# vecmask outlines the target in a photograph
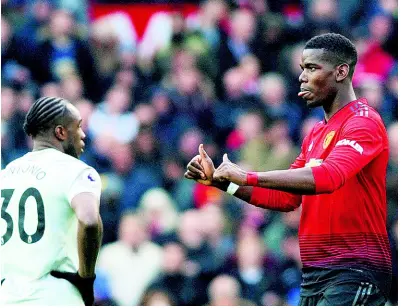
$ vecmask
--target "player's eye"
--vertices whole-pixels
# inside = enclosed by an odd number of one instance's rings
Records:
[[[312,72],[313,72],[317,69],[315,67],[311,67],[308,69]]]

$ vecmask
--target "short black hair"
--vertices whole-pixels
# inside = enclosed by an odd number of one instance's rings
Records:
[[[69,112],[67,108],[66,100],[62,98],[54,97],[42,97],[37,100],[34,103],[30,108],[25,118],[25,121],[23,125],[23,128],[27,135],[34,137],[38,135],[46,132],[55,125],[60,123],[55,123],[66,116]]]
[[[349,65],[350,69],[349,76],[352,77],[357,60],[357,52],[355,46],[349,39],[344,36],[340,34],[334,33],[328,33],[312,37],[305,45],[304,49],[323,49],[329,53],[327,59],[327,60],[335,65],[337,65],[345,63]]]

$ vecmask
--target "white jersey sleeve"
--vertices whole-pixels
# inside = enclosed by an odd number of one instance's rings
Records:
[[[101,179],[98,173],[95,169],[91,168],[87,168],[82,171],[74,181],[71,186],[67,194],[68,200],[71,204],[72,199],[77,195],[81,193],[87,192],[92,193],[99,199],[101,194]]]

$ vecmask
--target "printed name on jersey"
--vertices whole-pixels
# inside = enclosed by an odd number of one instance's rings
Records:
[[[28,174],[34,176],[37,180],[41,180],[46,176],[46,172],[40,167],[36,165],[30,164],[24,164],[20,165],[17,165],[9,166],[2,175],[2,178],[6,178],[11,176],[15,176],[23,174]]]
[[[336,132],[334,131],[332,131],[328,133],[325,138],[323,144],[323,149],[326,149],[330,144],[335,135]]]
[[[351,111],[353,111],[356,115],[361,116],[363,116],[367,117],[369,113],[368,112],[369,110],[367,105],[363,103],[358,101],[358,102],[354,104],[354,105],[350,107]]]
[[[343,139],[339,141],[338,141],[336,145],[337,146],[348,145],[355,149],[358,152],[362,155],[364,149],[355,141],[353,140]]]
[[[321,159],[311,158],[305,165],[305,167],[312,167],[319,166],[323,163],[323,159]]]

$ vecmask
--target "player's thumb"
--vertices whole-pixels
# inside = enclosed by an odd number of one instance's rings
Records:
[[[228,157],[227,153],[226,152],[223,156],[223,162],[230,162],[230,161]]]
[[[209,157],[204,148],[203,144],[200,144],[199,147],[199,153],[201,157],[202,158],[208,159],[207,158]]]

